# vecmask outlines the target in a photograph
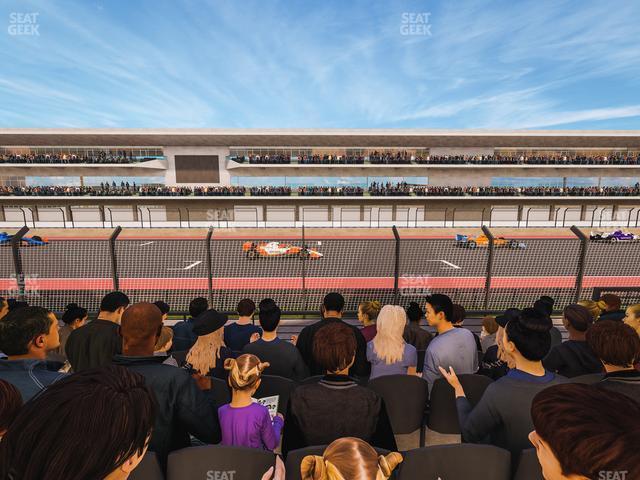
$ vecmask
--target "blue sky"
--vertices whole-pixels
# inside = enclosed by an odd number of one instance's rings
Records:
[[[640,2],[564,1],[322,1],[214,1],[148,0],[18,1],[6,0],[0,3],[0,18],[4,28],[0,38],[0,127],[67,127],[320,128],[463,128],[640,129]],[[37,35],[15,35],[16,14],[36,13]],[[404,35],[410,29],[420,34]]]

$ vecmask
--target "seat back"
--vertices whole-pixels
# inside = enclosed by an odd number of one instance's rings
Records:
[[[271,452],[258,449],[212,445],[198,447],[191,447],[172,452],[168,457],[167,480],[222,478],[247,479],[260,479],[269,468],[275,465],[275,455]]]
[[[593,374],[587,374],[574,377],[568,380],[572,383],[576,383],[585,384],[591,385],[599,382],[604,379],[604,374],[600,373]]]
[[[367,387],[374,391],[383,398],[394,434],[406,434],[411,433],[422,427],[429,397],[428,384],[425,380],[416,376],[415,375],[394,375],[382,376],[369,381]]]
[[[215,402],[218,407],[231,402],[231,391],[227,381],[215,377],[211,377],[212,386],[212,390]]]
[[[318,382],[325,376],[323,375],[314,375],[316,376],[312,376],[302,379],[304,380],[299,381],[298,384],[303,385],[309,384],[313,384]]]
[[[154,452],[147,451],[141,462],[129,476],[129,480],[164,480],[164,475]]]
[[[296,384],[293,380],[283,377],[271,375],[261,375],[261,383],[254,395],[255,398],[261,398],[278,395],[279,396],[278,411],[284,415],[286,411],[290,395]]]
[[[311,446],[291,451],[288,453],[285,466],[286,470],[286,480],[301,480],[301,475],[300,466],[304,457],[308,455],[315,455],[322,456],[327,446],[323,445],[324,446]],[[390,452],[387,450],[374,447],[379,455],[385,455]]]
[[[461,434],[458,418],[454,390],[445,379],[439,378],[434,382],[430,396],[430,402],[428,426],[429,429],[444,434]],[[479,401],[487,387],[492,383],[492,380],[486,376],[474,374],[465,374],[458,377],[464,389],[467,398],[474,407]]]
[[[398,480],[431,479],[440,479],[510,480],[511,469],[510,452],[490,445],[470,444],[458,444],[456,445],[442,445],[412,450],[405,453],[403,462],[399,465]]]
[[[515,474],[513,478],[515,480],[544,480],[541,467],[538,460],[535,449],[528,449],[523,451],[520,456]]]

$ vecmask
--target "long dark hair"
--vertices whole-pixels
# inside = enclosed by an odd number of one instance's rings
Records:
[[[135,454],[141,454],[144,450],[155,419],[156,406],[152,391],[145,385],[144,377],[123,367],[111,366],[100,369],[90,369],[68,376],[53,384],[24,405],[0,443],[0,480],[34,479],[45,480],[72,480],[103,479]]]

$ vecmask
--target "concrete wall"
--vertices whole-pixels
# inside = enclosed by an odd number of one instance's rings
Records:
[[[217,155],[219,158],[219,172],[220,176],[219,185],[230,185],[231,181],[231,176],[226,167],[226,158],[229,154],[229,148],[217,147],[194,147],[165,147],[164,151],[167,161],[167,169],[165,173],[165,183],[172,186],[175,185],[195,186],[202,185],[202,182],[198,183],[177,183],[176,177],[175,160],[175,155]]]

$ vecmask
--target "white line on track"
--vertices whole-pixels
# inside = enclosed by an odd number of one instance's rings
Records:
[[[427,260],[430,262],[441,262],[446,265],[447,265],[452,268],[456,269],[460,269],[463,268],[459,266],[445,260],[441,259],[442,260]]]
[[[170,268],[166,269],[169,271],[184,270],[189,270],[202,263],[204,263],[201,261],[198,261],[191,263],[187,266],[183,268]],[[189,261],[184,261],[187,262],[191,262]]]
[[[148,242],[140,244],[140,246],[145,246],[150,245],[154,243],[155,242],[152,241]]]

